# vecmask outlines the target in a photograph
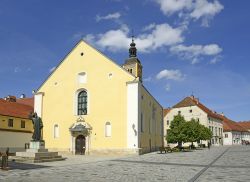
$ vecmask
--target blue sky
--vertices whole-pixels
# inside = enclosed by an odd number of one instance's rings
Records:
[[[235,1],[221,0],[165,0],[150,0],[124,1],[120,0],[86,1],[77,0],[73,1],[56,1],[34,0],[14,1],[0,0],[0,98],[9,94],[18,96],[24,93],[30,97],[32,90],[38,88],[50,72],[81,38],[86,40],[116,62],[121,65],[128,56],[128,47],[133,28],[138,51],[138,56],[143,65],[144,84],[148,89],[165,108],[173,105],[185,97],[193,93],[203,103],[217,112],[224,112],[227,116],[236,121],[245,120],[250,120],[250,54],[249,50],[250,34],[249,7],[250,1],[242,0]]]

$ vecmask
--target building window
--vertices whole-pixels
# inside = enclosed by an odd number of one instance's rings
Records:
[[[78,83],[86,83],[87,81],[87,74],[84,72],[80,73],[78,75]]]
[[[59,128],[58,124],[55,124],[54,127],[54,138],[59,138]]]
[[[86,115],[87,113],[87,93],[84,89],[84,91],[81,91],[78,95],[78,115]]]
[[[105,137],[111,137],[111,130],[112,132],[111,123],[110,122],[106,122],[105,127]]]
[[[167,125],[169,125],[169,120],[167,120]]]
[[[23,120],[21,120],[21,128],[25,128],[25,121]]]
[[[13,127],[13,119],[9,119],[8,122],[8,127]]]
[[[192,109],[188,111],[190,112],[191,113],[192,113]]]
[[[225,134],[225,138],[228,138],[228,134]]]
[[[144,129],[143,122],[143,114],[141,112],[141,132],[144,132],[143,127]]]

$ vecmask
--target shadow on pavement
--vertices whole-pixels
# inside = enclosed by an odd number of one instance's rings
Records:
[[[22,163],[11,161],[8,163],[9,169],[10,170],[17,170],[15,169],[23,170],[38,169],[45,168],[49,168],[50,166],[39,165],[37,164],[26,163]]]

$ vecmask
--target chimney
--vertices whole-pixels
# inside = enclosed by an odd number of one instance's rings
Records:
[[[199,98],[195,98],[197,104],[199,104]]]
[[[27,97],[26,96],[25,94],[21,94],[20,98],[22,99]]]
[[[16,97],[15,96],[7,95],[9,96],[5,97],[5,100],[11,102],[16,102]]]

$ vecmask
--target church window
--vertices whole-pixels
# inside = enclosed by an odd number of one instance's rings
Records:
[[[59,138],[59,128],[58,124],[55,124],[54,127],[54,138]]]
[[[86,115],[87,113],[87,92],[85,90],[81,91],[78,95],[78,115]]]
[[[105,137],[111,137],[111,123],[110,122],[106,122],[105,127]]]
[[[87,74],[84,72],[80,73],[78,75],[78,83],[86,83],[87,81]]]

